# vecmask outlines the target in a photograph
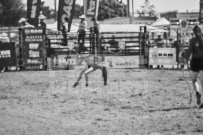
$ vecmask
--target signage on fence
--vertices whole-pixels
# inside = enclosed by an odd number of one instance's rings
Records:
[[[25,66],[27,70],[43,70],[44,68],[45,63],[44,58],[44,40],[43,29],[24,29],[24,33],[23,37],[24,41],[23,44],[24,60]]]
[[[174,48],[150,48],[149,51],[149,65],[175,65],[176,63],[176,49]]]
[[[135,56],[105,56],[105,60],[104,62],[105,66],[107,66],[109,68],[139,68],[139,67],[144,65],[145,63],[146,65],[146,61],[143,56],[137,56],[133,55]]]
[[[68,42],[67,46],[65,46],[63,45],[64,41],[63,35],[57,34],[59,35],[47,35],[48,43],[49,43],[49,47],[54,49],[65,48],[74,48],[75,47],[74,42],[75,44],[76,40],[70,38],[69,40],[68,38]]]
[[[52,55],[51,61],[51,65],[50,63],[51,67],[49,67],[53,70],[63,69],[67,69],[71,70],[69,69],[74,69],[74,68],[76,64],[77,58],[76,60],[76,55],[67,55],[69,56],[65,55]]]
[[[0,43],[0,66],[4,67],[11,66],[17,66],[16,53],[15,47],[15,43]]]
[[[63,35],[58,35],[60,34],[56,35],[47,35],[47,37],[49,40],[49,47],[52,48],[63,48],[65,47],[61,45],[63,45]]]

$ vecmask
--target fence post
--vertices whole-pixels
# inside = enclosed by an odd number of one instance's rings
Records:
[[[180,47],[179,40],[179,33],[178,28],[176,32],[177,32],[177,40],[176,53],[176,58],[177,64],[177,68],[179,68],[179,61],[178,57],[179,53],[179,45]]]

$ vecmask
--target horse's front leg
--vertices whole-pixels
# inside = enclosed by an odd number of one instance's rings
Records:
[[[88,85],[88,75],[92,72],[94,71],[93,67],[89,67],[91,68],[87,68],[89,69],[85,71],[85,75],[86,83],[86,88]]]
[[[76,87],[79,83],[79,82],[81,79],[86,70],[82,70],[84,71],[80,71],[82,72],[80,73],[78,78],[76,82],[74,83],[73,87]]]

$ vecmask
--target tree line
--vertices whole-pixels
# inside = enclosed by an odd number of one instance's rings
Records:
[[[17,26],[18,24],[19,19],[23,17],[26,18],[26,6],[28,6],[21,1],[23,0],[0,0],[0,24],[1,28],[3,26],[7,27],[10,26]],[[100,3],[98,16],[98,20],[109,19],[109,18],[126,16],[127,14],[127,10],[126,12],[127,6],[121,1],[123,0],[116,0],[112,2],[113,1],[104,0],[100,0]],[[55,13],[55,10],[50,8],[49,6],[43,6],[41,10],[42,10],[47,19],[55,19],[57,15],[57,13]],[[74,17],[72,18],[77,18],[81,15],[85,13],[83,11],[84,7],[83,6],[76,4],[75,6]]]

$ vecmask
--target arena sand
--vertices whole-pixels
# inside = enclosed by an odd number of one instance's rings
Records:
[[[203,135],[203,110],[198,110],[196,103],[195,93],[192,94],[192,103],[189,105],[190,95],[190,89],[192,90],[192,86],[189,81],[189,88],[186,81],[190,79],[187,71],[183,72],[175,70],[158,70],[136,69],[108,69],[109,77],[108,86],[103,86],[103,83],[100,70],[89,75],[89,87],[85,87],[84,76],[77,88],[71,88],[77,78],[80,70],[60,71],[38,71],[16,72],[6,72],[0,74],[0,135]]]

